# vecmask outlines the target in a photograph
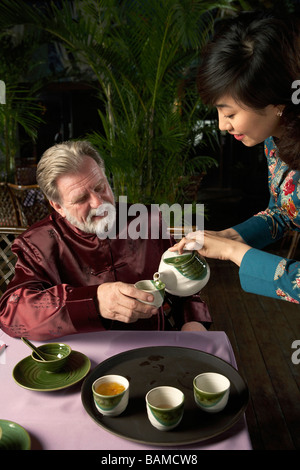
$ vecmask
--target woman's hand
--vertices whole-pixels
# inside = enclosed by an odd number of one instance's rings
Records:
[[[185,248],[185,250],[196,250],[203,256],[207,258],[211,258],[223,260],[230,260],[239,266],[240,266],[244,255],[251,247],[247,245],[239,235],[239,234],[232,229],[228,229],[220,232],[206,231],[198,231],[190,233],[179,242],[172,247],[169,251],[177,251],[181,254]]]

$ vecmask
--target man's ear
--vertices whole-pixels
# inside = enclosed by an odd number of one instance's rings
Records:
[[[62,206],[58,203],[53,201],[49,201],[50,205],[63,217],[67,216],[66,215],[64,210]]]

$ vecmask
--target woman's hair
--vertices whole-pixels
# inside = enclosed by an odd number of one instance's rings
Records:
[[[294,104],[292,100],[293,90],[292,85],[295,80],[300,79],[298,23],[294,19],[285,17],[280,18],[270,13],[254,12],[244,12],[237,17],[224,21],[209,44],[205,47],[197,79],[197,84],[200,95],[205,104],[214,105],[222,96],[229,95],[239,104],[253,109],[258,112],[269,105],[284,105],[283,114],[281,118],[284,129],[283,136],[276,142],[280,152],[280,158],[288,164],[292,169],[300,169],[300,105]]]
[[[66,174],[79,172],[82,168],[84,157],[88,156],[94,159],[105,174],[105,166],[103,161],[99,154],[89,142],[85,141],[67,141],[56,145],[55,145],[44,152],[37,166],[37,182],[41,189],[49,200],[60,203],[60,195],[57,186],[57,178]]]

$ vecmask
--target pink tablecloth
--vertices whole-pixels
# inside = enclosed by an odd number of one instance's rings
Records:
[[[5,351],[0,354],[0,418],[16,422],[22,426],[29,432],[32,443],[32,449],[65,450],[129,450],[162,449],[162,447],[147,446],[113,435],[95,423],[84,409],[81,399],[81,384],[76,384],[66,389],[48,392],[31,391],[19,386],[12,377],[12,370],[19,361],[30,354],[28,347],[20,340],[9,337],[0,330],[0,347],[4,342],[7,346]],[[73,350],[83,353],[90,359],[92,368],[111,356],[130,349],[153,346],[176,346],[187,347],[201,350],[217,356],[236,367],[234,355],[228,339],[224,332],[199,332],[195,333],[181,332],[122,332],[118,331],[83,334],[59,338],[71,346]],[[214,450],[245,450],[252,449],[245,419],[243,416],[232,428],[218,436],[191,446],[180,446],[176,449],[187,450],[205,449]],[[174,450],[173,446],[169,450]]]

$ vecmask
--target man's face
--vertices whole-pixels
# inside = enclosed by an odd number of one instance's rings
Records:
[[[114,197],[111,189],[106,177],[95,161],[90,157],[86,156],[80,171],[64,175],[58,178],[57,185],[61,200],[60,204],[50,201],[55,210],[68,220],[71,224],[88,233],[96,233],[100,235],[104,234],[108,225],[109,229],[113,225],[115,218],[115,206]]]

